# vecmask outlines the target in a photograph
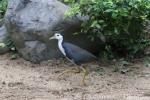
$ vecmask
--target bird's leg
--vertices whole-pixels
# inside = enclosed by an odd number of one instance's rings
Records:
[[[85,80],[85,78],[88,73],[85,67],[83,66],[81,66],[82,71],[83,75],[81,82],[81,85],[86,85]]]
[[[65,74],[68,73],[79,73],[80,71],[80,69],[78,68],[76,69],[66,70],[62,72],[62,73],[58,75],[58,79],[59,78]]]

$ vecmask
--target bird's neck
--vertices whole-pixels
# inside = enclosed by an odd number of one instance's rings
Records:
[[[58,44],[62,44],[63,42],[63,38],[58,40]]]
[[[62,45],[63,45],[63,39],[59,39],[61,40],[58,40],[58,44],[59,50],[60,50],[62,54],[66,56],[65,50],[64,49]]]

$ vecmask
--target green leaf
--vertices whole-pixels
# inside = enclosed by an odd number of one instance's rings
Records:
[[[117,18],[118,14],[116,13],[112,13],[112,18],[115,19]]]
[[[4,48],[6,45],[5,43],[0,43],[0,47]]]
[[[98,23],[97,20],[96,20],[92,22],[91,27],[95,27]]]
[[[114,33],[119,34],[118,30],[115,26],[114,31]]]
[[[101,29],[101,25],[97,24],[96,23],[96,28]]]
[[[114,11],[112,10],[114,9],[108,9],[103,12],[105,12],[109,13]]]
[[[104,20],[100,20],[97,22],[101,23],[104,23]]]
[[[17,59],[18,56],[19,55],[14,53],[12,54],[10,59],[13,60]]]

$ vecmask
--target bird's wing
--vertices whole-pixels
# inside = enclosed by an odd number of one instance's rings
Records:
[[[65,42],[64,44],[63,42],[63,46],[65,50],[66,56],[70,59],[71,59],[77,64],[83,63],[86,62],[92,61],[97,59],[94,55],[87,51],[73,44]]]

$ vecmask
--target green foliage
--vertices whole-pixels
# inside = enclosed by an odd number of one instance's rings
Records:
[[[3,43],[10,51],[10,59],[13,60],[18,58],[18,53],[14,44],[12,40],[11,41],[11,37],[7,34],[6,38],[4,39],[4,43]]]
[[[127,61],[128,60],[122,59],[118,59],[120,60],[115,61],[114,68],[113,72],[118,72],[122,74],[126,74],[125,73],[130,71],[131,70],[126,67],[128,66],[132,63]]]
[[[1,43],[1,46],[3,46],[3,45],[9,48],[11,51],[16,52],[15,47],[9,35],[7,34],[6,38],[4,39],[4,43]],[[6,0],[1,0],[0,3],[0,19],[3,19],[5,13],[7,8],[8,1]]]
[[[10,50],[15,51],[15,45],[14,44],[12,40],[11,41],[11,37],[7,34],[6,38],[4,39],[4,43]],[[14,50],[12,50],[13,48]]]
[[[88,19],[81,24],[82,28],[81,33],[86,33],[89,38],[93,40],[96,38],[100,39],[105,38],[106,42],[103,45],[103,52],[100,54],[107,57],[111,56],[109,57],[113,58],[115,54],[116,55],[131,56],[133,56],[144,48],[150,44],[150,40],[146,37],[148,37],[148,32],[147,34],[144,30],[148,20],[150,19],[150,0],[81,0],[77,2],[74,1],[76,0],[64,0],[70,3],[73,2],[71,6],[71,9],[65,14],[70,17],[76,14],[79,14],[83,16],[88,16]]]
[[[17,59],[18,57],[18,53],[13,52],[13,53],[10,54],[10,59],[13,60]]]
[[[1,0],[0,3],[0,19],[3,18],[4,15],[7,8],[7,0]]]

